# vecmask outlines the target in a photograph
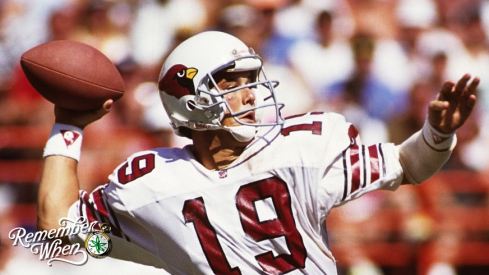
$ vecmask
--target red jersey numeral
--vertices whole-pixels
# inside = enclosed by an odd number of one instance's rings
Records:
[[[215,274],[241,274],[239,267],[231,268],[229,263],[224,255],[222,248],[218,240],[214,227],[210,224],[202,196],[194,199],[185,201],[182,212],[183,212],[186,223],[193,223],[202,248],[211,268]]]
[[[271,251],[255,256],[262,269],[271,274],[282,274],[298,268],[304,268],[307,254],[303,242],[302,238],[296,227],[292,212],[290,196],[286,183],[276,178],[272,178],[262,181],[249,184],[240,188],[237,194],[237,205],[240,215],[242,225],[245,232],[257,242],[278,237],[285,237],[290,254],[282,254],[275,257]],[[272,220],[260,221],[258,217],[254,202],[266,198],[271,198],[275,209],[277,218]]]
[[[271,251],[255,256],[255,258],[263,270],[271,274],[283,274],[299,268],[304,268],[307,254],[302,238],[296,227],[292,212],[290,196],[286,183],[276,178],[272,178],[242,186],[236,195],[237,207],[244,232],[257,242],[281,237],[285,238],[290,254],[281,254],[275,257]],[[216,231],[208,219],[202,196],[194,199],[186,201],[182,210],[186,223],[193,223],[204,253],[213,272],[217,274],[241,274],[239,267],[231,267],[218,240]],[[270,198],[277,214],[275,219],[260,221],[254,202]]]
[[[125,184],[145,175],[151,172],[155,167],[155,154],[147,154],[140,156],[136,157],[129,162],[127,162],[119,168],[118,173],[118,179],[121,184]],[[128,174],[127,169],[130,165],[131,170]]]
[[[317,135],[321,135],[322,131],[322,122],[318,121],[314,121],[313,123],[309,124],[299,124],[290,126],[282,129],[281,134],[285,136],[288,136],[291,132],[298,131],[311,131],[313,135],[314,134]]]

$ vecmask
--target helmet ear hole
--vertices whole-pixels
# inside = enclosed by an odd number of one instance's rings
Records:
[[[187,100],[186,106],[189,111],[194,111],[192,110],[196,109],[196,105],[194,101],[193,100],[189,100],[188,102]]]

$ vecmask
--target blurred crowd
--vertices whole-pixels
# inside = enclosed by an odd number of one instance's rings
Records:
[[[426,107],[446,80],[455,81],[467,72],[482,79],[478,94],[480,102],[473,118],[459,133],[459,148],[449,166],[480,170],[488,169],[489,156],[480,154],[478,148],[487,138],[485,123],[489,106],[489,82],[484,81],[489,73],[489,5],[487,1],[469,0],[450,1],[444,0],[225,0],[126,0],[120,1],[98,0],[5,0],[0,3],[0,125],[50,124],[52,120],[51,106],[30,87],[19,65],[20,56],[28,49],[45,42],[62,39],[77,40],[93,46],[105,53],[118,67],[126,82],[126,94],[103,125],[131,125],[156,133],[172,132],[158,100],[155,85],[162,62],[171,49],[185,38],[204,30],[220,30],[234,34],[256,50],[264,58],[267,74],[281,83],[277,90],[279,99],[286,104],[285,115],[314,110],[335,111],[343,114],[360,129],[365,143],[388,141],[399,143],[422,126],[426,116]],[[162,137],[166,145],[180,144],[170,135]]]
[[[489,175],[489,155],[485,146],[489,139],[489,1],[477,0],[191,0],[0,0],[0,127],[16,125],[44,125],[50,129],[53,122],[53,105],[45,100],[30,86],[21,69],[19,61],[22,53],[44,42],[63,39],[76,40],[94,46],[105,54],[116,64],[126,83],[126,94],[115,105],[110,114],[86,129],[93,135],[99,132],[102,139],[93,138],[106,149],[82,154],[82,170],[96,171],[103,160],[110,171],[115,167],[107,156],[112,153],[115,166],[127,155],[150,145],[167,146],[181,146],[188,141],[173,134],[157,92],[158,74],[166,55],[182,40],[203,30],[220,30],[233,34],[255,49],[264,60],[267,76],[280,82],[276,89],[278,100],[285,103],[284,116],[315,110],[340,112],[359,129],[364,143],[389,142],[399,143],[421,128],[426,118],[428,105],[446,80],[456,81],[465,73],[481,77],[478,93],[479,103],[471,118],[458,132],[458,145],[444,170],[466,170]],[[407,212],[417,211],[405,206],[417,198],[415,192],[389,199],[381,195],[366,196],[360,203],[342,206],[345,215],[360,208],[367,214],[361,219],[368,219],[368,213],[375,213],[376,205],[386,202],[402,205]],[[147,133],[156,139],[141,141],[110,136],[121,127]],[[103,170],[105,179],[87,172],[81,186],[88,191],[105,180],[107,175]]]

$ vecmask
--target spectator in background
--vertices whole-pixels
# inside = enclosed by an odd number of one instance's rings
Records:
[[[381,80],[394,92],[400,95],[405,95],[412,80],[405,76],[409,74],[408,59],[398,39],[399,28],[397,18],[396,9],[399,1],[369,0],[348,0],[355,25],[353,33],[364,33],[370,35],[374,40],[376,45],[372,65],[372,69],[373,75]]]
[[[219,18],[218,22],[217,29],[228,33],[240,38],[248,46],[258,51],[262,48],[265,37],[265,31],[264,18],[259,10],[248,4],[232,4],[224,7],[220,12],[218,18]],[[265,55],[263,58],[268,59]]]
[[[44,111],[48,104],[28,83],[20,67],[19,61],[22,54],[29,49],[37,45],[46,41],[48,36],[48,20],[51,10],[61,3],[49,0],[39,1],[24,1],[6,0],[0,2],[0,107],[0,125],[12,125],[41,124],[46,121],[51,121],[53,117],[51,113],[47,114]]]
[[[350,105],[362,107],[370,117],[387,122],[399,109],[400,105],[395,104],[401,102],[396,95],[383,81],[373,74],[372,67],[376,44],[374,38],[367,34],[357,34],[351,40],[351,46],[354,62],[354,68],[352,73],[345,81],[337,82],[326,88],[325,93],[325,98],[335,98],[340,109],[343,109]]]
[[[363,34],[356,34],[351,41],[351,46],[354,62],[354,68],[352,73],[346,80],[337,82],[324,89],[321,97],[326,107],[342,114],[348,119],[355,122],[361,130],[365,138],[376,140],[387,140],[386,128],[386,124],[404,106],[401,99],[380,79],[374,75],[372,66],[375,49],[375,41],[371,36]]]
[[[416,128],[424,123],[427,115],[426,111],[420,107],[424,104],[428,104],[436,96],[437,88],[441,85],[446,74],[447,59],[447,55],[444,51],[429,53],[419,53],[419,49],[412,48],[412,53],[422,60],[423,65],[415,61],[412,64],[414,69],[420,69],[424,72],[422,76],[418,75],[413,78],[415,80],[411,86],[404,103],[406,109],[392,117],[388,124],[389,141],[398,144],[405,138],[416,132]],[[418,48],[416,42],[413,41],[412,47]]]
[[[450,77],[464,70],[472,72],[481,76],[481,79],[489,79],[489,58],[488,35],[484,26],[482,15],[481,5],[482,1],[460,1],[448,15],[452,19],[449,26],[451,31],[458,37],[462,43],[461,49],[455,54],[449,56],[447,71],[447,76]],[[489,89],[489,83],[485,82],[480,88],[481,104],[485,111],[489,111],[489,101],[488,97]]]
[[[75,39],[75,35],[78,33],[78,29],[81,25],[83,17],[84,6],[81,2],[75,1],[67,1],[58,7],[54,8],[48,20],[48,26],[49,28],[47,40],[68,40]]]
[[[291,47],[298,41],[297,37],[287,35],[279,31],[277,21],[277,15],[288,9],[292,4],[293,1],[287,0],[250,0],[246,1],[250,7],[254,8],[259,13],[260,23],[256,30],[259,30],[261,38],[260,48],[255,49],[260,52],[261,56],[269,62],[281,66],[287,66],[289,62],[288,55]],[[291,17],[290,20],[295,21]]]
[[[130,37],[133,48],[133,55],[136,63],[145,66],[156,64],[160,64],[163,59],[173,47],[175,35],[179,30],[186,29],[192,29],[194,33],[206,28],[205,24],[208,16],[202,1],[196,0],[149,0],[139,2],[134,12],[135,16],[130,32]]]
[[[389,141],[399,145],[404,139],[417,131],[419,125],[423,125],[426,119],[427,114],[426,110],[421,106],[426,106],[433,98],[434,91],[432,85],[426,81],[419,81],[413,85],[409,93],[408,101],[406,103],[407,109],[402,114],[396,115],[388,125]]]
[[[395,11],[398,25],[399,26],[396,38],[401,46],[406,57],[408,66],[406,72],[408,72],[402,76],[410,83],[424,77],[430,73],[431,66],[430,61],[430,57],[423,54],[418,47],[419,39],[427,32],[433,29],[438,20],[438,16],[435,4],[433,0],[400,0]]]
[[[326,10],[321,10],[316,17],[316,39],[307,39],[299,42],[290,50],[290,58],[291,66],[308,85],[310,90],[317,96],[320,90],[333,84],[333,83],[346,80],[353,67],[350,46],[347,37],[336,37],[333,28],[335,17],[334,11]]]
[[[126,84],[129,80],[131,94],[127,97],[132,104],[133,112],[124,112],[130,116],[131,123],[158,137],[163,146],[175,146],[184,144],[186,141],[177,137],[173,133],[169,120],[161,114],[163,107],[157,94],[157,80],[161,62],[172,49],[182,41],[200,30],[206,28],[210,21],[210,16],[206,13],[208,8],[220,7],[220,1],[212,1],[208,6],[204,6],[204,2],[197,0],[148,0],[139,2],[133,6],[133,15],[128,36],[131,42],[132,65],[126,75]]]

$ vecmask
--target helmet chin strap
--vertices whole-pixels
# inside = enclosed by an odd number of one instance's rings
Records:
[[[226,127],[222,127],[226,130],[231,133],[231,134],[237,141],[242,142],[247,142],[251,141],[254,137],[256,133],[257,127],[255,126],[242,125],[240,126]]]

